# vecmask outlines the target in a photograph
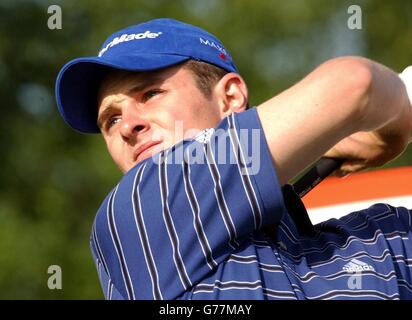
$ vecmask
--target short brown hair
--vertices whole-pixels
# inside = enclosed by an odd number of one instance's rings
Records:
[[[182,62],[182,67],[190,71],[194,74],[196,83],[199,89],[206,97],[210,97],[212,92],[213,88],[217,83],[224,75],[228,73],[227,71],[221,68],[211,64],[205,62],[194,60],[189,60],[183,63]]]

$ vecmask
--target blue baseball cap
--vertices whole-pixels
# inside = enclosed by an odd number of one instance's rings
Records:
[[[114,69],[132,71],[151,71],[175,65],[191,59],[206,62],[217,66],[229,72],[239,73],[230,54],[215,36],[198,27],[175,20],[163,18],[153,20],[126,28],[112,34],[103,44],[97,56],[77,58],[65,64],[59,73],[56,82],[56,98],[59,111],[66,123],[76,130],[83,133],[101,133],[97,123],[98,108],[97,103],[97,94],[102,80],[108,72]]]

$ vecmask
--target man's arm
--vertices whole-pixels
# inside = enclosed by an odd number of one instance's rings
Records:
[[[396,157],[406,148],[412,127],[412,111],[404,85],[396,73],[379,64],[363,58],[353,57],[344,57],[331,60],[323,64],[294,86],[257,107],[257,109],[281,184],[286,183],[314,161],[328,151],[327,155],[353,160],[344,164],[342,168],[355,164],[349,171],[359,170],[369,166],[380,165]]]

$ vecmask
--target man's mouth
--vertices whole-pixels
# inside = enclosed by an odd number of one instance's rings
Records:
[[[141,145],[135,150],[134,155],[134,160],[135,162],[139,162],[147,158],[152,154],[149,154],[153,151],[153,147],[161,143],[161,141],[150,141]]]

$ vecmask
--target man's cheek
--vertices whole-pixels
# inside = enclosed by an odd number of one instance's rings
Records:
[[[127,171],[129,166],[127,164],[127,156],[126,152],[122,152],[121,148],[120,148],[114,143],[108,143],[107,146],[110,155],[113,160],[118,167],[123,172]]]

